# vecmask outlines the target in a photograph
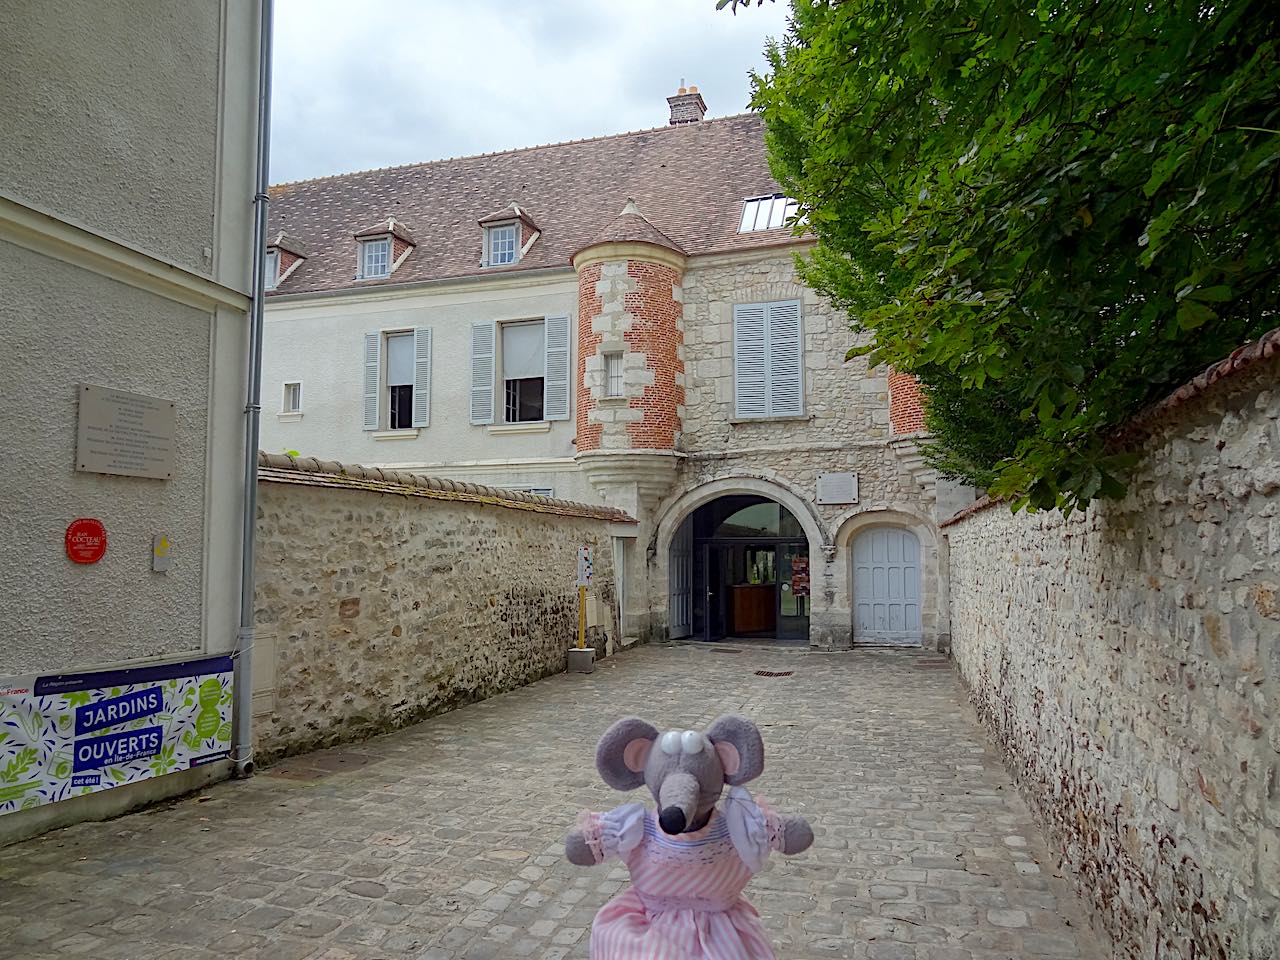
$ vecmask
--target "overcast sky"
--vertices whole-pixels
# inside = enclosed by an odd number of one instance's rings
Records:
[[[715,0],[360,0],[276,0],[270,178],[276,183],[356,170],[423,161],[653,127],[668,122],[667,96],[674,94],[682,77],[701,91],[712,117],[744,112],[750,95],[748,70],[762,68],[765,39],[783,34],[788,4],[775,1],[734,14],[715,10]]]

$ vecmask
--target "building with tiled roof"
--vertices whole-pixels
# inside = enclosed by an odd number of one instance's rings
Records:
[[[277,185],[271,189],[269,272],[276,283],[267,305],[263,395],[279,390],[280,409],[263,411],[263,448],[419,473],[617,507],[639,520],[637,540],[616,545],[625,572],[623,635],[716,638],[751,634],[833,647],[865,642],[931,644],[945,631],[934,521],[955,511],[958,497],[924,468],[914,446],[920,420],[914,384],[843,358],[855,339],[846,319],[798,279],[794,258],[811,243],[796,227],[798,209],[770,175],[760,117],[748,114],[708,120],[697,87],[671,96],[668,125],[635,132]]]

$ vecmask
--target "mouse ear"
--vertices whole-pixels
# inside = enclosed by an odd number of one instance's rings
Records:
[[[610,786],[623,791],[635,789],[644,783],[643,772],[651,749],[659,734],[652,725],[637,717],[625,717],[615,722],[600,739],[596,752],[596,766],[603,780]]]
[[[707,731],[707,735],[720,759],[725,772],[725,782],[732,786],[740,785],[758,777],[763,772],[763,740],[756,726],[744,716],[730,714],[718,717]]]

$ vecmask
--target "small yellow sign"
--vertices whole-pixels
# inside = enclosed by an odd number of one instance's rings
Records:
[[[153,537],[152,564],[153,572],[168,572],[172,564],[172,557],[171,553],[172,543],[166,535],[158,534]]]

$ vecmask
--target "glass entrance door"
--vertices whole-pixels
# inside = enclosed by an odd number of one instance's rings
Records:
[[[777,635],[780,640],[799,640],[808,639],[810,603],[810,587],[808,545],[791,543],[778,545],[778,596],[779,610]]]
[[[702,544],[704,597],[703,640],[709,642],[723,639],[725,635],[725,606],[727,598],[724,583],[722,548],[715,544]]]

